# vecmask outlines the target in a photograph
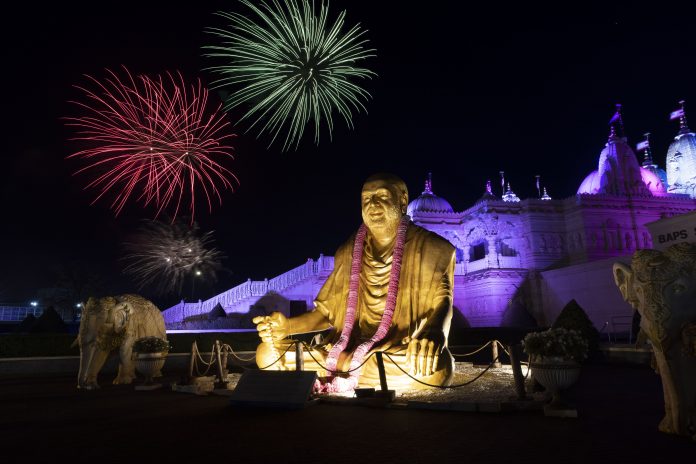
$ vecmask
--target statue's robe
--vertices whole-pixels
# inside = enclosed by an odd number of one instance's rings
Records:
[[[451,382],[454,364],[452,356],[447,347],[447,340],[452,316],[453,284],[455,249],[449,242],[436,234],[410,223],[407,232],[402,260],[397,301],[390,329],[385,337],[373,347],[368,356],[375,351],[384,351],[390,355],[384,358],[389,388],[418,388],[422,386],[404,374],[393,362],[408,372],[406,353],[409,340],[427,338],[442,346],[435,373],[429,376],[418,376],[420,381],[438,385],[445,385]],[[339,359],[338,368],[345,371],[349,368],[352,352],[359,344],[373,336],[381,320],[385,306],[393,256],[393,245],[380,254],[374,251],[368,234],[363,252],[356,320],[347,349]],[[312,354],[319,360],[320,355],[325,360],[331,345],[338,340],[344,325],[355,234],[336,251],[334,268],[315,300],[315,310],[326,316],[333,328],[324,345],[314,350]],[[360,371],[359,386],[379,386],[376,357],[372,355]],[[305,370],[316,369],[325,375],[311,358],[305,357],[310,364],[305,363]]]

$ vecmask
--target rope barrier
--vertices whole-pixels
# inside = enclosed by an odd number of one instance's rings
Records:
[[[245,359],[236,354],[230,345],[226,344],[222,345],[222,347],[225,351],[223,352],[231,354],[234,358],[241,362],[249,364],[255,362],[255,360],[256,356],[254,355],[250,358],[249,359]]]
[[[197,362],[193,362],[198,376],[205,376],[216,362],[215,357],[215,344],[211,351],[211,358],[210,362],[206,362],[202,357],[199,350],[196,345],[195,350],[192,354],[196,356],[200,361],[203,364],[207,366],[202,375]],[[230,345],[225,344],[221,346],[221,352],[232,354],[233,357],[243,362],[248,363],[252,362],[255,358],[255,356],[249,359],[243,359],[236,354]],[[260,367],[260,369],[267,369],[281,360],[294,344],[290,343],[286,349],[278,358],[268,365],[264,367]],[[239,367],[246,369],[243,365]]]
[[[462,357],[467,357],[477,353],[481,351],[488,346],[494,341],[498,342],[496,341],[498,340],[491,340],[476,350],[472,352],[464,354],[458,354],[452,353],[453,356]]]
[[[345,374],[349,374],[362,368],[376,352],[371,353],[359,366],[345,371],[337,370],[331,370],[315,357],[313,353],[317,348],[302,341],[298,341],[288,344],[284,352],[275,360],[266,366],[258,368],[263,370],[271,367],[283,359],[290,349],[298,343],[305,348],[307,353],[318,366],[328,372],[334,375]],[[472,379],[466,382],[460,384],[444,386],[427,383],[413,376],[399,365],[386,351],[382,353],[404,374],[414,381],[418,383],[429,387],[443,389],[452,389],[465,387],[473,383],[479,379],[499,361],[499,355],[481,372]],[[211,354],[210,362],[206,362],[202,357],[200,352],[195,345],[195,356],[199,359],[201,363],[207,366],[205,372],[201,375],[197,362],[194,363],[198,376],[203,376],[207,374],[210,369],[215,363],[215,346],[214,344]],[[465,354],[451,354],[454,356],[464,357],[473,355],[481,351],[494,342],[510,357],[510,354],[503,344],[496,340],[490,340],[475,351]],[[221,345],[221,353],[231,354],[235,358],[240,361],[246,363],[251,363],[256,357],[245,359],[236,354],[232,347],[227,344]],[[528,362],[520,362],[528,367],[524,377],[526,381],[531,369]],[[246,369],[243,365],[239,367]]]
[[[483,375],[498,361],[498,356],[480,373],[476,377],[469,381],[461,384],[452,385],[446,386],[431,384],[422,381],[414,377],[409,373],[402,368],[398,363],[391,358],[388,353],[384,353],[389,360],[402,372],[413,380],[423,385],[435,388],[446,389],[453,389],[462,387],[467,386],[479,379]]]
[[[363,367],[367,362],[376,352],[371,353],[360,365],[352,369],[346,371],[332,370],[322,364],[315,358],[311,351],[314,347],[308,345],[304,342],[300,342],[308,348],[308,353],[313,360],[323,369],[328,372],[335,374],[348,374],[357,370]]]

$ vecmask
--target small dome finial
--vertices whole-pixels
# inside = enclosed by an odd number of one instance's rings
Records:
[[[543,195],[541,196],[541,200],[550,200],[552,199],[548,194],[545,186],[543,189]]]
[[[515,193],[511,190],[510,184],[508,181],[507,189],[502,197],[502,200],[506,202],[520,202],[520,200]]]
[[[421,193],[426,194],[433,194],[432,189],[432,172],[429,172],[428,175],[427,179],[425,181],[425,188],[423,192]]]
[[[687,125],[687,121],[685,111],[685,100],[680,100],[679,103],[681,107],[680,110],[680,134],[683,134],[691,132],[690,131]]]
[[[644,134],[645,140],[639,143],[636,147],[637,151],[644,151],[644,158],[642,166],[646,168],[650,167],[655,166],[652,157],[649,137],[651,133],[647,132]]]
[[[622,113],[622,105],[618,103],[616,105],[616,110],[609,122],[610,128],[609,140],[620,138],[624,137],[624,129]]]

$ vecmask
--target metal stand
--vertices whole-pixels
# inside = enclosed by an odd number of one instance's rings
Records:
[[[395,397],[395,390],[388,390],[385,367],[384,368],[383,353],[379,351],[375,353],[378,367],[378,371],[380,380],[380,391],[375,392],[375,396],[383,399],[389,402],[393,401]]]
[[[303,371],[304,369],[304,359],[302,347],[302,342],[298,340],[298,341],[295,342],[295,351],[296,371]]]

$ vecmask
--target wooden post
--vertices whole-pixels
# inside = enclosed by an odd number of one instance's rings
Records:
[[[517,397],[518,400],[527,400],[526,395],[524,381],[524,377],[522,373],[520,360],[521,356],[521,344],[508,345],[514,378]]]
[[[215,348],[218,366],[219,382],[223,382],[226,380],[224,372],[224,369],[222,365],[220,344],[219,340],[216,340],[214,350]]]
[[[225,350],[223,350],[225,345],[221,345],[220,349],[221,351],[222,365],[224,373],[225,372],[229,372],[227,371],[228,359],[228,352]]]
[[[498,342],[497,340],[493,340],[491,344],[492,348],[492,367],[495,368],[499,368],[503,365],[502,364],[499,359]]]
[[[303,354],[302,343],[299,339],[295,343],[295,347],[296,367],[296,371],[303,371],[304,369],[304,359]]]
[[[196,359],[197,345],[196,341],[194,340],[192,344],[191,352],[191,356],[189,370],[189,378],[193,378],[194,376],[194,368]]]

